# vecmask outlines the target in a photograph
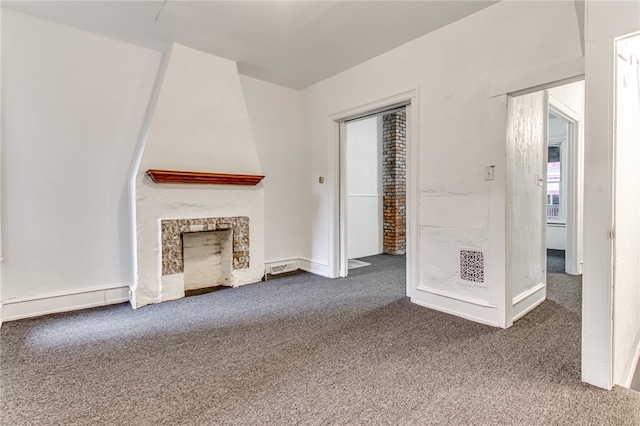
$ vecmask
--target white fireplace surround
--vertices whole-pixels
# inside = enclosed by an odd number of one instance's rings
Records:
[[[181,298],[185,296],[183,253],[181,233],[227,229],[232,228],[233,252],[231,262],[230,287],[260,282],[264,274],[264,191],[261,186],[237,189],[194,188],[188,184],[179,188],[156,186],[143,181],[137,188],[137,208],[134,247],[136,259],[135,283],[131,286],[130,299],[132,307],[139,308],[143,306]],[[166,257],[168,245],[172,247],[174,256]]]

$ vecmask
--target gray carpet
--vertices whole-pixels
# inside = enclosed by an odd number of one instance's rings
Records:
[[[565,273],[565,264],[566,266],[565,257],[565,251],[561,250],[547,249],[547,272],[552,273]]]
[[[565,252],[560,250],[547,250],[547,298],[557,303],[566,309],[579,315],[581,314],[582,294],[582,276],[569,275],[565,273]]]
[[[9,425],[210,425],[367,424],[586,425],[640,425],[640,394],[626,389],[605,391],[580,383],[580,316],[552,300],[544,303],[508,330],[500,330],[413,305],[404,296],[404,257],[382,256],[361,259],[373,265],[352,270],[348,279],[329,280],[303,273],[236,289],[231,289],[133,310],[122,305],[5,323],[1,330],[1,424]]]

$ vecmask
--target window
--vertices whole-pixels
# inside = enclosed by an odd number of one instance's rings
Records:
[[[547,178],[547,219],[557,220],[561,220],[561,201],[563,194],[561,193],[562,183],[561,150],[561,145],[550,145],[548,149]]]

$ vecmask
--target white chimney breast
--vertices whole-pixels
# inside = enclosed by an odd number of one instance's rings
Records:
[[[140,163],[136,172],[135,199],[135,267],[131,304],[136,307],[182,297],[184,289],[182,275],[162,277],[162,260],[161,221],[178,219],[248,217],[250,237],[250,267],[232,271],[234,286],[260,281],[264,272],[264,184],[248,187],[221,185],[155,185],[144,173],[149,169],[161,169],[185,171],[260,175],[261,171],[240,81],[235,62],[204,53],[178,44],[174,44],[148,131]]]
[[[236,63],[178,44],[174,44],[153,116],[143,154],[140,173],[152,168],[159,169],[242,174],[261,174],[260,166]]]

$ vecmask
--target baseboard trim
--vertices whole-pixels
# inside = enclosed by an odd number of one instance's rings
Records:
[[[416,290],[432,294],[438,296],[443,297],[454,300],[479,306],[486,308],[497,309],[497,306],[492,304],[488,301],[482,299],[464,296],[454,293],[447,291],[425,286],[418,286]]]
[[[57,292],[14,298],[2,301],[2,321],[10,321],[56,313],[64,312],[125,302],[129,301],[129,284],[116,284],[97,286],[65,292]]]
[[[546,300],[546,283],[539,283],[534,287],[523,292],[513,298],[513,321],[516,321],[524,316],[536,307]]]
[[[276,264],[290,262],[294,261],[297,262],[301,259],[297,257],[281,257],[283,258],[279,258],[269,259],[265,260],[265,265]]]
[[[480,317],[468,314],[458,311],[440,306],[435,305],[430,303],[418,300],[412,298],[411,302],[418,305],[441,312],[459,317],[475,322],[483,324],[494,327],[501,328],[501,326],[496,322]]]
[[[316,262],[302,258],[298,258],[298,267],[302,270],[308,272],[325,277],[329,278],[333,278],[331,275],[328,265]]]

